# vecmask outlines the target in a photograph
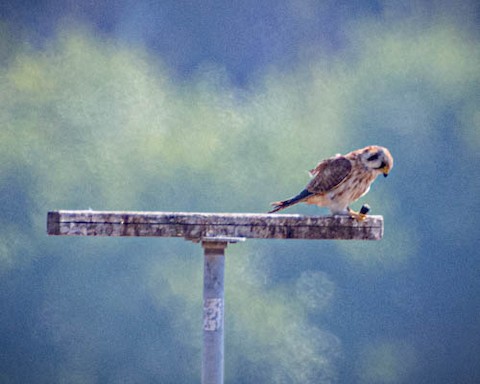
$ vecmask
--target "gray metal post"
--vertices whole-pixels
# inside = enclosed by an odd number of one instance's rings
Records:
[[[202,384],[223,384],[224,380],[224,277],[225,257],[224,252],[228,242],[226,241],[202,241],[202,245],[204,249],[204,277],[203,300],[203,345],[202,368]]]

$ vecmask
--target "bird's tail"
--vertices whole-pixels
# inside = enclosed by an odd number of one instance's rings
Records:
[[[284,209],[301,201],[313,194],[306,189],[305,189],[297,195],[296,196],[286,200],[271,203],[272,207],[274,208],[267,213],[274,213],[280,210]]]

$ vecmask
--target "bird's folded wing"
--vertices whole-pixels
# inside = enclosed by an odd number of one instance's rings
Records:
[[[350,173],[352,169],[351,161],[343,156],[339,156],[333,158],[327,159],[319,163],[316,168],[310,171],[312,178],[306,188],[308,191],[315,194],[328,192],[338,186]]]

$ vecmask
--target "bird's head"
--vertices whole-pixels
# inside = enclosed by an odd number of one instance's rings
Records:
[[[367,169],[371,170],[375,170],[387,177],[390,171],[393,167],[393,158],[387,148],[379,146],[369,146],[360,151],[360,159],[363,164]]]

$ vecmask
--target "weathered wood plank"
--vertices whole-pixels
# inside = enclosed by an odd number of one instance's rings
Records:
[[[84,236],[127,236],[180,237],[199,240],[205,237],[228,237],[268,239],[335,239],[378,240],[383,237],[383,216],[368,216],[364,222],[358,222],[346,216],[309,216],[293,214],[220,213],[155,212],[101,211],[65,211],[61,210],[49,212],[47,222],[47,231],[49,235]]]

